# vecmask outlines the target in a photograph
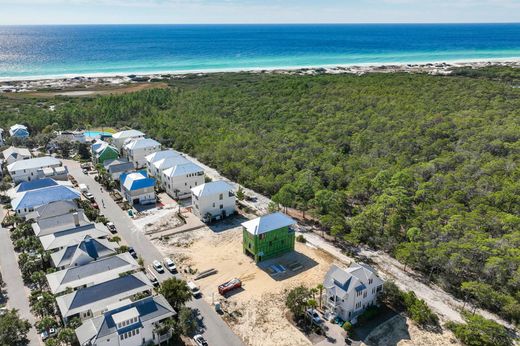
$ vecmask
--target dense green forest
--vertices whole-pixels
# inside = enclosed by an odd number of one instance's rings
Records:
[[[339,238],[354,244],[363,243],[388,252],[462,298],[493,311],[518,324],[520,317],[520,69],[491,68],[482,70],[458,70],[451,76],[433,76],[425,74],[389,74],[292,76],[286,75],[234,73],[171,79],[170,88],[150,90],[124,95],[89,98],[59,98],[40,100],[4,97],[0,99],[0,124],[4,127],[15,122],[24,122],[34,131],[41,131],[50,123],[66,129],[98,125],[139,128],[167,145],[189,153],[221,171],[226,176],[250,188],[273,197],[279,204],[304,210],[318,217],[323,227]]]

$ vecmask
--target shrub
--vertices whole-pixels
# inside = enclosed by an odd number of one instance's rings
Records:
[[[304,236],[300,234],[300,236],[299,234],[296,238],[296,242],[297,241],[301,243],[306,243],[306,240]]]

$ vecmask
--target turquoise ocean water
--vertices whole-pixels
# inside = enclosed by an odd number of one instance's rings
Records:
[[[450,61],[510,59],[520,59],[520,24],[425,24],[309,25],[107,25],[85,26],[0,26],[0,79],[15,78],[144,73],[204,71],[368,64],[415,63]]]

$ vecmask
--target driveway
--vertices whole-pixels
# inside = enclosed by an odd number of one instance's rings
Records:
[[[100,207],[101,213],[114,223],[120,236],[129,246],[133,247],[137,254],[143,258],[145,266],[150,266],[154,260],[162,261],[163,256],[161,253],[141,231],[137,230],[129,216],[116,204],[105,190],[94,180],[92,176],[83,174],[79,162],[71,160],[63,160],[64,165],[68,167],[69,173],[76,179],[79,184],[87,184],[97,203]],[[208,304],[202,299],[195,299],[187,305],[194,309],[198,309],[202,318],[206,330],[202,333],[211,345],[224,346],[242,346],[244,345],[238,336],[233,333],[229,327],[215,311],[213,307]],[[159,281],[161,282],[173,276],[170,272],[165,271],[162,275],[155,272]],[[176,274],[176,278],[181,278],[181,274]]]
[[[0,269],[4,283],[5,282],[8,299],[6,304],[10,308],[17,309],[21,318],[26,319],[30,322],[32,326],[27,336],[29,340],[30,345],[42,345],[41,341],[34,327],[35,319],[29,308],[29,300],[30,290],[24,285],[18,265],[17,260],[17,255],[15,251],[11,240],[9,231],[2,227],[0,230]],[[6,214],[5,210],[0,207],[0,220],[3,220]]]

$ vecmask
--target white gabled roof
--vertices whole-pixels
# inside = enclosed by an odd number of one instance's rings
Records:
[[[124,148],[128,150],[133,150],[147,148],[153,147],[160,146],[160,143],[153,139],[147,138],[139,138],[132,140],[125,144]]]
[[[193,173],[203,172],[205,170],[199,166],[191,162],[188,162],[188,163],[177,165],[173,167],[167,169],[163,171],[163,174],[168,177],[182,176]]]
[[[118,132],[112,135],[112,138],[119,139],[129,138],[145,136],[146,135],[142,132],[137,130],[132,129],[130,130],[126,130]]]
[[[8,171],[16,171],[24,169],[36,169],[49,166],[61,165],[61,161],[53,157],[45,156],[46,157],[41,157],[24,160],[17,161],[7,166]]]
[[[153,165],[158,171],[162,171],[169,168],[173,167],[177,165],[188,163],[190,162],[185,158],[181,156],[177,156],[173,157],[170,157],[164,158],[154,162]]]
[[[227,193],[233,190],[233,187],[228,183],[224,181],[214,181],[197,186],[191,189],[192,192],[196,197],[200,197],[218,195],[223,193]]]
[[[297,222],[285,214],[278,212],[274,213],[259,217],[255,219],[244,222],[242,225],[248,232],[254,235],[258,235],[295,224]]]
[[[31,152],[26,148],[20,148],[12,146],[11,146],[2,152],[5,159],[9,159],[7,158],[11,156],[17,157],[19,156],[26,157],[32,157]]]
[[[181,156],[181,153],[171,149],[167,149],[169,150],[163,150],[147,155],[145,158],[148,163],[151,164],[155,163],[157,161],[167,158]]]

